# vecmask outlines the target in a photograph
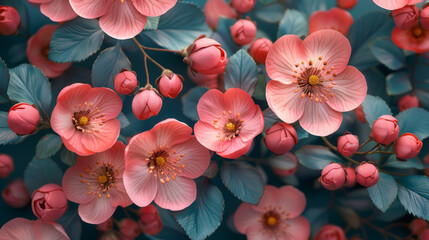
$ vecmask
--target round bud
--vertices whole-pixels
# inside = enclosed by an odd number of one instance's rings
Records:
[[[227,62],[227,55],[224,49],[221,48],[221,44],[213,39],[207,38],[199,38],[192,44],[186,48],[184,62],[190,65],[193,70],[199,73],[206,74],[212,74],[223,73]]]
[[[121,233],[124,237],[133,239],[137,238],[140,234],[141,232],[138,225],[133,219],[129,218],[124,218],[126,219],[122,219],[119,225],[120,225],[120,229],[119,229]]]
[[[407,159],[416,157],[419,153],[423,145],[422,141],[421,141],[413,134],[410,133],[406,133],[399,137],[395,144],[394,149],[396,156],[400,159]]]
[[[155,206],[151,204],[147,206],[140,209],[139,224],[141,231],[146,234],[151,235],[155,235],[159,233],[162,229],[163,228],[163,224],[159,215],[158,211]]]
[[[6,178],[14,169],[14,163],[12,157],[6,154],[0,154],[0,178]]]
[[[142,90],[134,96],[132,103],[132,109],[133,113],[137,119],[144,120],[156,115],[159,113],[162,107],[162,100],[158,93],[152,88],[150,87],[151,88],[144,89]]]
[[[20,16],[18,12],[14,7],[8,6],[0,6],[0,35],[11,35],[16,34],[21,24],[21,20]]]
[[[232,0],[231,3],[231,4],[235,10],[236,9],[238,12],[242,13],[245,13],[253,9],[254,5],[256,4],[256,0]]]
[[[55,184],[46,184],[41,187],[35,191],[32,196],[32,204],[31,202],[33,212],[35,216],[44,221],[53,222],[60,218],[66,211],[68,207],[67,199],[63,190],[59,185]]]
[[[8,118],[8,124],[10,129],[14,132],[19,135],[24,135],[29,134],[35,131],[38,125],[40,120],[40,116],[38,110],[33,106],[26,103],[18,103],[11,107],[9,111]]]
[[[336,190],[343,186],[346,180],[346,173],[344,169],[340,164],[336,163],[331,163],[324,168],[319,179],[319,181],[322,185],[325,188],[329,190]]]
[[[260,64],[264,64],[268,53],[273,44],[272,41],[266,38],[259,38],[251,44],[250,49],[250,54],[254,59],[256,63]]]
[[[392,16],[396,26],[404,30],[408,30],[411,27],[417,22],[419,15],[419,9],[414,5],[408,5],[404,7],[399,9],[397,9],[392,11]]]
[[[345,167],[346,175],[346,183],[343,185],[350,188],[355,186],[356,182],[356,174],[355,169],[351,167],[347,167],[346,169]]]
[[[180,75],[172,74],[169,76],[171,74],[163,74],[159,79],[158,84],[158,88],[161,94],[166,97],[172,98],[176,98],[180,93],[183,87],[182,80],[183,79]]]
[[[337,144],[338,148],[338,152],[339,152],[345,156],[350,156],[354,154],[359,148],[359,140],[357,136],[355,135],[350,134],[346,134],[338,138],[338,142]]]
[[[417,96],[409,94],[400,98],[398,103],[400,112],[410,108],[419,107],[419,101],[417,97]]]
[[[382,115],[384,116],[380,116],[377,120],[375,120],[372,127],[371,136],[373,140],[380,144],[384,145],[388,145],[390,144],[398,137],[399,133],[399,127],[397,124],[397,119],[392,116],[388,115]]]
[[[230,27],[230,31],[233,39],[237,45],[246,45],[251,43],[255,37],[256,36],[257,28],[255,23],[250,20],[246,19],[241,19],[236,22]]]
[[[28,204],[30,201],[30,196],[27,188],[24,183],[21,179],[16,179],[10,183],[3,189],[2,193],[2,197],[5,203],[10,206],[14,208],[21,208]]]
[[[293,154],[289,153],[285,153],[287,154],[272,156],[269,160],[269,164],[273,171],[273,172],[282,177],[290,176],[294,174],[297,170],[298,166],[298,161],[297,157]]]
[[[347,238],[343,229],[338,226],[334,225],[324,225],[318,232],[316,236],[315,235],[314,240],[347,240]]]
[[[290,151],[293,147],[298,141],[298,137],[295,129],[290,125],[286,123],[282,122],[278,122],[266,130],[266,136],[264,141],[266,145],[273,153],[278,154],[284,154]]]
[[[132,94],[138,85],[137,77],[135,73],[136,72],[128,71],[123,71],[119,73],[114,77],[114,86],[116,91],[121,94],[126,95]]]
[[[356,171],[357,182],[361,185],[365,187],[370,187],[374,185],[378,182],[379,177],[379,173],[378,170],[373,164],[369,163],[363,163],[355,169]]]

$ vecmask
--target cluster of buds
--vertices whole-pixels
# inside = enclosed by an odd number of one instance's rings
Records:
[[[326,166],[323,170],[319,179],[319,181],[323,187],[329,190],[336,190],[344,186],[349,187],[353,187],[357,181],[361,185],[365,187],[370,187],[374,185],[378,182],[379,176],[378,169],[372,163],[366,162],[362,162],[359,166],[354,169],[350,167],[345,168],[340,164],[336,163],[332,163]]]
[[[400,28],[404,30],[407,30],[414,26],[421,26],[422,28],[429,29],[429,9],[427,4],[420,10],[417,6],[413,5],[407,5],[399,9],[396,9],[392,11],[391,16],[392,16],[395,23],[396,27]]]

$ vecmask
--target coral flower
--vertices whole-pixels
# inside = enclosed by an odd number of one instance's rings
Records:
[[[214,89],[210,90],[203,95],[200,99],[197,106],[198,114],[200,120],[195,124],[194,129],[196,138],[202,145],[211,150],[217,152],[217,154],[225,158],[234,159],[248,152],[255,136],[262,132],[264,125],[264,120],[262,112],[259,106],[255,104],[249,94],[243,90],[236,88],[230,88],[223,94],[218,90]]]
[[[177,0],[69,0],[72,7],[77,14],[84,18],[92,19],[100,17],[99,22],[101,29],[107,34],[116,39],[127,39],[132,38],[141,32],[146,24],[147,20],[147,16],[158,16],[163,14],[173,7],[176,4]]]
[[[241,234],[246,234],[248,240],[258,240],[262,239],[269,240],[275,240],[279,239],[286,240],[308,240],[310,233],[310,223],[305,217],[300,216],[306,205],[306,199],[303,193],[297,189],[291,186],[285,186],[278,188],[273,186],[267,185],[263,195],[258,205],[252,205],[248,203],[242,203],[237,210],[234,216],[234,225]]]
[[[131,139],[125,151],[125,159],[124,184],[127,192],[133,202],[137,205],[141,207],[147,206],[154,200],[157,205],[163,208],[175,211],[184,209],[194,202],[196,198],[196,185],[193,179],[201,176],[208,167],[210,160],[210,155],[208,150],[198,143],[195,137],[191,136],[192,128],[183,123],[173,119],[167,119],[155,125],[151,130],[138,134]]]
[[[429,51],[429,30],[423,28],[417,23],[407,30],[404,30],[398,27],[394,28],[391,35],[392,41],[399,47],[403,49],[413,51],[417,53],[424,53]]]
[[[70,5],[69,0],[26,0],[31,3],[40,4],[40,11],[46,16],[55,22],[62,22],[70,20],[76,17],[77,17],[77,15]]]
[[[4,224],[0,231],[0,240],[46,240],[50,239],[61,240],[69,240],[69,238],[60,224],[53,222],[45,222],[41,220],[30,220],[22,218],[15,218]]]
[[[106,88],[93,88],[88,84],[75,83],[64,88],[59,94],[57,100],[57,104],[52,112],[51,121],[52,129],[61,136],[64,144],[69,150],[74,152],[81,156],[85,156],[104,151],[113,146],[119,136],[120,128],[120,122],[116,118],[122,110],[122,102],[118,95],[113,90]]]
[[[310,34],[319,30],[327,29],[331,29],[336,30],[343,34],[343,35],[347,35],[348,31],[350,27],[353,23],[353,18],[351,14],[347,11],[339,8],[334,7],[328,11],[317,11],[312,14],[309,19],[309,32]]]
[[[394,10],[399,9],[407,5],[413,5],[423,1],[424,0],[373,0],[375,4],[376,4],[381,7],[388,10]]]
[[[124,156],[125,146],[123,143],[118,141],[109,150],[89,156],[83,157],[81,156],[77,158],[76,164],[65,172],[62,183],[64,192],[69,200],[80,204],[78,210],[79,214],[83,221],[93,224],[99,224],[104,222],[111,217],[118,206],[126,207],[132,203],[125,190],[122,178],[125,166]]]
[[[284,122],[291,123],[299,120],[301,126],[311,134],[319,136],[326,136],[336,131],[342,123],[342,112],[353,110],[363,102],[367,92],[367,85],[364,75],[354,67],[347,65],[351,52],[350,42],[339,32],[332,30],[320,30],[310,35],[303,41],[295,35],[286,35],[276,41],[267,56],[266,65],[267,72],[271,79],[267,85],[266,94],[268,104],[275,114]]]

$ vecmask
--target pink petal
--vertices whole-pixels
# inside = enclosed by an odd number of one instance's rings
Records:
[[[74,83],[74,84],[68,86],[62,89],[59,94],[57,98],[57,104],[61,104],[72,109],[73,109],[74,106],[79,104],[85,96],[90,89],[92,88],[91,85],[87,84],[78,83]]]
[[[87,192],[88,192],[86,184],[81,182],[82,178],[80,175],[84,170],[79,168],[75,166],[76,167],[70,167],[65,173],[63,177],[62,184],[64,192],[66,195],[67,199],[76,203],[85,204],[89,202],[96,197],[92,194],[88,195]]]
[[[58,134],[65,139],[70,139],[74,134],[76,130],[74,125],[72,121],[72,116],[73,112],[72,112],[67,108],[63,106],[58,104],[54,109],[51,115],[51,126],[54,131]]]
[[[30,3],[34,3],[38,4],[47,3],[53,0],[26,0]]]
[[[273,235],[271,235],[271,237],[265,233],[263,230],[262,232],[263,226],[261,223],[256,223],[254,224],[248,228],[246,234],[247,240],[277,240],[277,238]]]
[[[225,141],[220,141],[220,138],[217,137],[219,132],[212,124],[207,123],[200,121],[199,121],[194,125],[194,129],[195,135],[198,141],[204,146],[209,149],[213,151],[220,152],[225,151],[225,150],[228,146]]]
[[[252,140],[245,142],[243,142],[241,138],[235,138],[233,139],[228,141],[226,140],[224,141],[226,146],[226,150],[221,152],[217,152],[217,154],[224,158],[233,159],[237,158],[247,153],[249,150],[251,146],[253,141]]]
[[[364,75],[358,70],[354,67],[350,66],[347,66],[344,71],[339,74],[335,79],[336,85],[331,89],[331,93],[333,93],[334,97],[328,97],[329,100],[326,103],[335,110],[341,112],[350,111],[358,107],[363,101],[367,93],[367,84]]]
[[[100,17],[106,14],[108,10],[112,8],[112,3],[117,0],[69,0],[71,6],[76,13],[80,16],[84,18],[90,18],[88,19],[96,18]]]
[[[59,22],[67,21],[77,17],[77,15],[73,9],[72,9],[68,0],[52,0],[51,2],[47,3],[41,5],[40,9],[43,14],[49,17],[52,21]]]
[[[222,114],[222,112],[226,110],[226,106],[224,98],[224,95],[219,90],[215,89],[212,89],[207,92],[200,98],[198,103],[197,105],[197,109],[200,120],[204,122],[211,123],[216,119],[217,120]]]
[[[198,177],[202,175],[208,167],[210,162],[210,155],[209,151],[198,142],[195,136],[191,136],[191,138],[185,142],[177,144],[171,149],[177,152],[175,155],[170,156],[170,158],[174,159],[174,157],[178,155],[183,154],[183,156],[177,164],[183,164],[186,166],[183,168],[181,168],[182,172],[180,175],[189,178],[193,179]]]
[[[112,207],[112,206],[109,199],[103,196],[103,197],[98,198],[98,196],[88,203],[84,204],[80,204],[78,210],[79,215],[83,221],[84,221],[91,224],[97,224],[101,223],[105,221],[112,216],[116,209],[116,207]]]
[[[289,213],[288,217],[290,218],[294,218],[300,215],[304,210],[306,206],[306,199],[304,194],[299,190],[294,187],[290,186],[283,186],[277,190],[277,200],[275,204],[282,207],[282,211]]]
[[[89,90],[84,99],[84,100],[80,99],[81,102],[88,102],[88,104],[93,104],[100,110],[99,114],[104,114],[104,117],[108,120],[117,117],[121,111],[122,107],[122,101],[116,92],[110,89],[106,88],[102,88],[96,87],[98,88],[93,88]]]
[[[375,4],[376,4],[381,7],[388,10],[393,10],[401,8],[407,5],[410,1],[412,2],[412,0],[377,0],[373,0]],[[413,1],[416,2],[420,2],[424,0],[422,0]]]
[[[182,122],[178,121],[174,119],[167,119],[155,125],[151,131],[156,134],[157,142],[157,146],[173,146],[178,143],[181,143],[189,139],[192,133],[192,128],[186,124]]]
[[[82,135],[81,143],[85,149],[89,151],[96,152],[102,152],[108,149],[113,146],[117,140],[120,132],[120,124],[119,120],[115,119],[107,120],[103,125],[96,128],[100,132],[94,132],[90,134],[88,133],[81,133]]]
[[[296,79],[292,76],[296,74],[294,71],[297,69],[295,65],[306,59],[306,54],[302,46],[303,42],[298,36],[292,35],[285,35],[277,40],[273,45],[268,53],[266,60],[266,69],[268,74],[270,78],[281,82],[285,84],[290,84]]]
[[[36,239],[46,239],[65,240],[69,240],[69,238],[66,233],[62,226],[60,224],[53,222],[45,222],[39,219],[33,222],[33,228],[35,233]]]
[[[309,32],[310,34],[319,30],[327,29],[331,29],[336,30],[340,32],[344,35],[346,35],[350,27],[353,23],[353,18],[351,14],[347,11],[339,8],[334,7],[328,11],[317,11],[313,13],[309,19]]]
[[[125,145],[121,142],[120,141],[116,141],[116,142],[112,147],[107,150],[103,152],[100,152],[88,157],[78,157],[75,166],[84,166],[81,168],[87,168],[88,163],[89,164],[94,165],[90,167],[97,167],[96,162],[109,162],[113,164],[119,171],[118,175],[114,175],[117,176],[122,177],[122,173],[125,167],[124,154],[125,149]]]
[[[310,224],[308,220],[304,217],[301,216],[297,217],[297,218],[285,221],[283,221],[284,224],[288,224],[288,228],[287,228],[285,236],[286,236],[285,240],[305,240],[309,239],[310,233]]]
[[[260,110],[259,106],[257,106],[249,94],[245,91],[241,89],[237,88],[232,88],[227,90],[224,94],[224,100],[226,107],[225,111],[226,110],[231,111],[231,115],[236,116],[236,114],[240,114],[240,118],[247,120],[251,118],[255,115],[255,111],[258,109]]]
[[[79,131],[75,131],[73,135],[70,139],[66,139],[62,137],[61,138],[66,148],[71,151],[74,152],[80,156],[87,156],[95,153],[91,151],[90,151],[83,146],[82,143],[83,133]]]
[[[129,197],[127,193],[124,185],[122,179],[116,184],[116,188],[112,189],[112,191],[109,191],[110,197],[110,202],[112,206],[112,207],[123,206],[121,207],[126,207],[132,204],[133,203],[131,199]]]
[[[142,31],[147,21],[147,17],[138,12],[131,1],[127,0],[122,3],[118,0],[115,0],[107,13],[100,18],[99,22],[100,26],[105,33],[114,38],[119,39],[128,39],[134,37]]]
[[[301,126],[308,132],[313,135],[318,136],[326,136],[335,132],[340,127],[342,120],[342,116],[341,112],[335,111],[325,103],[327,102],[318,103],[311,101],[307,101],[305,108],[305,112],[302,116],[299,121]]]
[[[242,129],[240,130],[239,137],[245,142],[250,141],[260,133],[261,133],[264,127],[264,121],[263,114],[259,106],[256,105],[254,109],[253,114],[251,117],[250,114],[252,114],[252,111],[248,111],[249,115],[247,113],[248,119],[243,121],[242,125]]]
[[[248,232],[249,227],[250,227],[256,224],[262,216],[262,214],[261,213],[254,210],[254,206],[248,203],[242,203],[238,208],[235,213],[234,216],[234,225],[239,232],[243,234],[247,234],[245,233]]]
[[[334,73],[338,73],[342,72],[347,65],[351,54],[351,46],[347,38],[343,35],[337,31],[328,29],[315,32],[311,34],[303,41],[303,45],[309,60],[313,61],[313,67],[321,70],[324,66],[324,62],[327,62],[326,69],[335,68],[333,71]],[[323,60],[318,60],[321,56]]]
[[[216,28],[218,24],[220,16],[227,18],[236,19],[238,14],[237,13],[234,8],[233,8],[229,5],[223,0],[208,0],[205,5],[204,7],[204,11],[206,16],[206,21],[209,26],[213,29],[217,29]]]
[[[409,0],[408,4],[406,5],[413,5],[421,2],[424,0]]]
[[[271,80],[268,83],[266,90],[266,94],[267,102],[272,111],[282,120],[287,123],[292,123],[298,120],[302,116],[305,109],[305,104],[309,98],[301,98],[300,92],[296,93],[293,91],[297,88],[296,85],[285,85],[278,81]]]
[[[0,236],[2,236],[2,239],[7,240],[20,239],[33,240],[37,240],[34,234],[33,225],[34,222],[30,220],[22,218],[15,218],[4,224],[0,230]]]
[[[196,185],[194,181],[185,177],[178,176],[175,180],[171,180],[167,183],[158,185],[158,192],[155,197],[154,202],[162,208],[168,209],[174,211],[182,210],[190,205],[195,201],[196,197],[197,190],[196,189]]]
[[[154,148],[157,148],[156,141],[156,135],[151,131],[148,131],[144,132],[134,136],[130,141],[128,145],[125,150],[125,160],[126,164],[131,161],[143,160],[149,156],[149,152],[152,152]]]
[[[133,3],[135,7],[142,15],[147,16],[159,16],[163,14],[173,7],[176,4],[177,0],[134,0]]]
[[[149,205],[153,200],[157,192],[157,178],[154,177],[153,174],[149,174],[149,169],[146,162],[143,159],[127,162],[123,177],[124,186],[131,200],[138,206],[143,207]]]

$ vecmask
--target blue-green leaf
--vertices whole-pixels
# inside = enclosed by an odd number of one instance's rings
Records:
[[[396,46],[392,41],[390,37],[385,36],[376,39],[369,45],[372,53],[376,59],[387,67],[392,70],[397,70],[405,66],[405,56],[403,50]]]
[[[329,150],[327,147],[315,145],[307,145],[296,151],[295,153],[298,158],[299,162],[304,166],[310,169],[319,170],[321,170],[332,162],[340,163],[342,162],[340,158]]]
[[[182,96],[182,105],[183,109],[182,109],[185,116],[195,121],[199,121],[199,118],[197,110],[197,106],[198,102],[202,95],[203,95],[209,90],[206,88],[200,87],[196,87],[191,89],[188,92]]]
[[[417,158],[413,158],[404,160],[398,161],[395,154],[392,154],[388,159],[383,165],[383,167],[393,168],[404,169],[414,168],[415,169],[424,169],[424,165],[421,160]]]
[[[62,63],[67,62],[83,61],[84,60],[99,50],[103,41],[104,33],[99,26],[98,20],[92,19],[85,19],[78,17],[61,25],[60,25],[53,35],[50,44],[49,59],[53,61]]]
[[[368,188],[367,187],[368,191],[370,197],[373,202],[382,212],[386,212],[387,210],[394,201],[396,198],[398,192],[398,188],[396,183],[394,179],[391,175],[381,172],[379,172],[379,178],[378,182],[374,185]]]
[[[287,9],[285,13],[280,21],[278,33],[278,39],[282,36],[287,34],[291,34],[299,36],[304,36],[308,34],[308,23],[306,17],[300,12],[296,10],[291,9]]]
[[[398,121],[398,125],[400,130],[400,135],[407,133],[411,133],[417,136],[422,141],[429,136],[429,112],[422,108],[411,108],[406,110],[399,113],[396,117]]]
[[[7,96],[7,91],[9,83],[9,72],[7,67],[4,61],[0,57],[0,95],[5,96]]]
[[[121,126],[121,128],[125,128],[130,125],[130,123],[128,119],[125,114],[121,112],[118,116],[117,118],[120,122]]]
[[[241,200],[256,205],[260,200],[263,194],[264,190],[264,184],[260,174],[256,168],[245,162],[241,161],[235,161],[231,162],[226,162],[221,168],[221,178],[225,186],[237,197]]]
[[[57,152],[59,151],[62,145],[62,141],[60,137],[56,134],[47,134],[40,139],[36,146],[36,158],[40,159],[47,158],[51,157],[52,156]]]
[[[405,72],[397,72],[389,74],[386,78],[387,83],[386,85],[387,89],[387,93],[390,95],[398,95],[403,94],[412,90],[412,85],[411,85],[409,73]]]
[[[222,193],[215,185],[211,184],[208,178],[203,177],[197,180],[197,198],[189,207],[181,211],[173,213],[177,221],[182,227],[190,238],[194,240],[201,240],[205,239],[215,231],[220,226],[222,219],[224,208],[224,201]]]
[[[57,184],[61,186],[62,182],[63,173],[59,166],[51,159],[38,159],[34,158],[28,165],[24,173],[24,182],[28,189],[30,194],[34,192],[37,189],[44,185],[49,183],[53,183]]]
[[[120,73],[122,69],[132,70],[132,66],[130,61],[123,51],[121,47],[118,42],[114,47],[108,48],[102,51],[93,64],[91,76],[92,82],[93,87],[107,87],[114,90],[114,78],[116,74]]]
[[[9,87],[7,91],[9,98],[17,102],[23,102],[36,105],[37,109],[42,111],[45,113],[49,113],[52,96],[50,83],[43,73],[39,69],[32,65],[26,64],[22,64],[10,70],[10,80]]]
[[[260,19],[266,22],[271,23],[275,23],[279,22],[282,18],[285,10],[285,8],[282,4],[278,3],[268,5],[259,7],[255,11],[256,16]]]
[[[7,122],[8,112],[0,112],[0,145],[11,144],[16,143],[22,139],[24,137],[19,136],[10,129]]]
[[[293,8],[297,9],[306,15],[306,17],[310,17],[313,12],[320,10],[327,10],[327,7],[326,0],[301,0],[297,1],[289,1]]]
[[[61,161],[65,164],[69,166],[74,166],[76,162],[78,155],[75,153],[70,151],[66,148],[63,148],[63,149],[60,154]]]
[[[216,30],[211,37],[212,38],[220,43],[227,54],[227,56],[231,56],[232,55],[240,49],[240,48],[235,42],[232,37],[231,33],[230,28],[236,21],[235,19],[220,17],[219,20]]]
[[[389,107],[385,101],[377,96],[367,95],[363,103],[362,104],[363,110],[365,114],[366,119],[370,127],[372,127],[373,122],[381,116],[384,115],[392,115],[392,113]]]
[[[256,86],[257,80],[257,67],[255,62],[251,56],[244,50],[240,50],[232,56],[227,63],[223,77],[224,76],[225,89],[235,88],[239,88],[247,92],[251,96],[252,96]]]
[[[79,240],[81,239],[82,225],[81,219],[79,215],[77,210],[71,210],[69,209],[61,218],[56,221],[60,224],[61,224],[64,229],[71,240]]]
[[[399,186],[398,198],[401,203],[407,211],[415,216],[422,218],[425,220],[429,221],[429,185],[429,178],[422,175],[414,175],[400,178],[398,188]]]
[[[143,31],[144,30],[156,30],[158,28],[160,16],[150,17],[148,15],[147,20],[146,26],[145,24]]]

